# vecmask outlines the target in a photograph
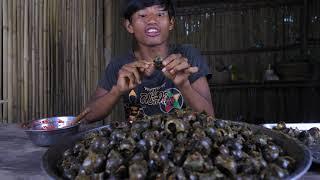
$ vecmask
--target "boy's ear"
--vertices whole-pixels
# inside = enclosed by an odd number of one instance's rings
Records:
[[[175,19],[172,17],[170,20],[169,29],[170,31],[173,30],[174,26]]]
[[[128,19],[125,19],[123,23],[124,26],[128,32],[132,34],[133,33],[134,33],[131,23]]]

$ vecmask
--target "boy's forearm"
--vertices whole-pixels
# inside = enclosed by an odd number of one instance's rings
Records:
[[[204,111],[209,115],[214,115],[214,112],[212,104],[205,98],[199,94],[196,90],[193,89],[190,83],[188,83],[178,88],[181,92],[185,100],[190,107],[195,111],[201,112]]]
[[[90,104],[86,107],[90,108],[90,112],[85,116],[85,120],[88,122],[92,122],[103,119],[104,118],[110,113],[112,109],[119,100],[121,96],[121,94],[119,90],[118,90],[116,86],[113,86],[113,87],[109,92],[102,96],[96,99],[89,103]]]

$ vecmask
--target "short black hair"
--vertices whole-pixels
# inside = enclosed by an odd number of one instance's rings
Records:
[[[122,0],[126,2],[123,5],[123,18],[130,20],[131,20],[131,16],[136,12],[147,7],[149,7],[155,5],[159,5],[162,7],[166,10],[167,10],[170,18],[175,17],[175,6],[173,0]]]

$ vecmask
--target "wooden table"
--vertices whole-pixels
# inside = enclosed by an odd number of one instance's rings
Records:
[[[0,179],[11,180],[21,179],[32,180],[39,180],[50,179],[42,168],[41,165],[41,159],[47,148],[35,146],[28,138],[23,130],[19,128],[16,124],[0,124]],[[307,180],[313,180],[320,179],[320,165],[313,164],[309,171],[304,175],[302,179]]]

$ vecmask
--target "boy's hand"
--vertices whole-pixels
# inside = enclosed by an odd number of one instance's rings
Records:
[[[164,67],[162,70],[164,74],[167,78],[171,79],[177,87],[182,87],[189,83],[188,77],[192,74],[198,72],[198,67],[191,67],[191,65],[189,64],[187,59],[180,54],[172,54],[165,59],[164,59],[162,63],[163,63]]]
[[[116,85],[121,94],[130,90],[134,88],[139,84],[141,83],[142,75],[146,69],[148,69],[152,64],[152,63],[144,61],[134,61],[134,62],[127,64],[123,65],[121,69],[119,71],[118,76],[117,85]]]

